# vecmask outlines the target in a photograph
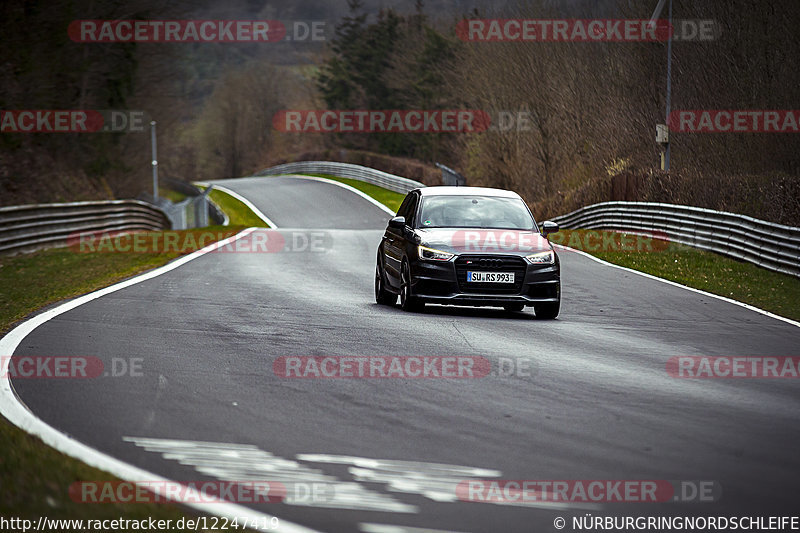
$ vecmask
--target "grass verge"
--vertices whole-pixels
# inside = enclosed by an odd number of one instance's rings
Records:
[[[163,187],[159,187],[159,196],[167,199],[174,203],[178,203],[186,199],[187,195],[178,191]]]
[[[368,183],[358,180],[348,178],[344,178],[325,174],[305,174],[314,177],[320,177],[340,182],[348,185],[370,196],[386,206],[396,213],[405,197],[405,195]]]
[[[262,219],[255,215],[252,210],[239,200],[228,194],[218,189],[213,189],[209,195],[212,201],[218,205],[228,216],[230,220],[228,224],[234,226],[255,227],[269,227]]]
[[[47,446],[41,440],[22,431],[0,416],[0,516],[36,520],[40,517],[71,519],[136,519],[177,520],[192,514],[175,504],[119,503],[93,504],[74,502],[68,492],[71,483],[78,481],[112,481],[114,477],[100,470],[90,467]],[[136,253],[80,252],[73,248],[56,248],[12,257],[0,256],[0,334],[5,334],[17,321],[50,304],[108,286],[142,272],[165,264],[182,254],[157,247],[156,251]],[[213,234],[217,240],[236,233],[245,226],[218,226],[195,230]],[[171,232],[178,235],[178,243],[191,234],[192,230]],[[146,235],[163,237],[164,232],[153,232]],[[75,527],[65,527],[62,531],[72,531]],[[184,248],[183,253],[194,251]]]

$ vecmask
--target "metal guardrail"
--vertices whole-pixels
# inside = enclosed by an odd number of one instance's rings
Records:
[[[136,200],[116,200],[112,201],[92,201],[56,204],[38,204],[6,207],[0,208],[0,253],[31,251],[47,247],[66,244],[69,237],[82,232],[151,230],[170,229],[170,224],[164,212],[149,204]]]
[[[443,185],[448,186],[466,186],[466,178],[461,174],[451,168],[437,162],[434,165],[442,171],[442,181]]]
[[[320,161],[304,161],[283,164],[265,169],[255,174],[259,176],[289,174],[326,174],[363,181],[403,194],[417,188],[426,187],[422,183],[367,167],[347,163]]]
[[[192,205],[187,205],[187,209],[193,209],[193,221],[195,227],[205,227],[210,221],[217,225],[228,225],[229,221],[228,217],[208,196],[209,190],[203,190],[188,182],[166,177],[161,179],[162,186],[185,195],[193,199]],[[158,203],[152,201],[152,196],[148,194],[149,198],[144,199],[150,203],[155,203],[169,214],[168,209],[163,209],[163,206]],[[198,200],[197,196],[205,196],[204,200]],[[173,220],[173,229],[178,229],[175,224]],[[206,210],[205,214],[202,209]]]
[[[214,220],[215,224],[227,225],[229,219],[217,206],[210,201],[209,194],[213,190],[213,185],[204,191],[197,189],[192,190],[195,194],[187,197],[183,200],[176,203],[162,197],[155,199],[150,193],[142,193],[136,198],[153,205],[165,213],[170,223],[172,229],[181,230],[192,228],[199,228],[208,226],[210,217]]]
[[[565,229],[600,229],[659,232],[669,240],[714,252],[758,265],[771,270],[800,277],[800,228],[781,225],[738,214],[694,207],[661,203],[612,201],[594,204],[552,219]]]

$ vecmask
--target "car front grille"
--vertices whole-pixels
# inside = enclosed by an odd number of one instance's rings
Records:
[[[482,294],[514,294],[519,293],[524,280],[527,264],[523,258],[514,256],[480,255],[464,255],[458,257],[455,262],[456,274],[460,291],[467,293]],[[498,272],[514,272],[514,284],[490,283],[470,283],[466,282],[467,271]]]

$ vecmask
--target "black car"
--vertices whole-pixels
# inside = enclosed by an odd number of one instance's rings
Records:
[[[441,186],[415,189],[408,193],[394,218],[390,219],[378,250],[375,283],[376,300],[379,304],[394,305],[399,294],[402,308],[409,311],[422,309],[426,303],[473,306],[498,306],[510,311],[521,311],[526,306],[532,306],[538,318],[556,318],[560,308],[560,260],[546,236],[559,230],[554,222],[544,222],[540,230],[528,207],[518,194],[505,190],[475,187],[453,187]]]

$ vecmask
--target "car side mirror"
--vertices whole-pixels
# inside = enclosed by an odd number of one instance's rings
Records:
[[[545,221],[542,225],[542,232],[545,237],[551,233],[555,233],[559,231],[559,226],[557,223],[550,221]]]
[[[406,222],[404,217],[402,216],[395,216],[389,220],[389,227],[397,229],[403,229],[405,226]]]

